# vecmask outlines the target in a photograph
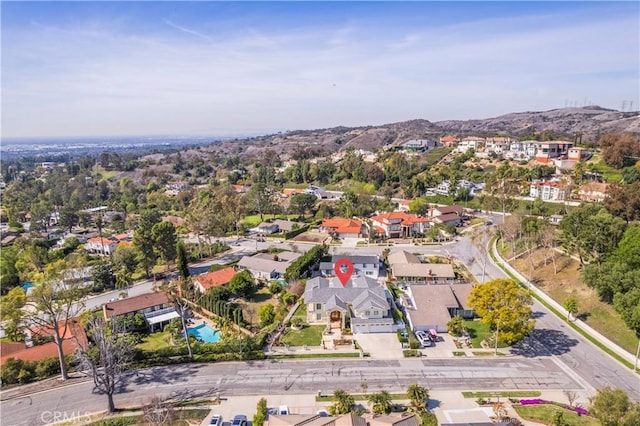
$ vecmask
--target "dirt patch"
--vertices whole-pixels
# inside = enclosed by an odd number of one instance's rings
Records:
[[[555,255],[556,271],[549,255],[545,266],[545,258],[543,250],[539,249],[534,252],[530,261],[528,253],[509,263],[542,290],[557,302],[562,305],[569,296],[574,296],[578,301],[579,317],[592,327],[631,353],[635,353],[637,339],[632,331],[628,329],[613,306],[600,301],[596,291],[587,286],[580,277],[581,269],[580,262],[556,252]]]
[[[292,239],[293,241],[310,243],[321,244],[327,242],[331,238],[325,234],[315,233],[311,233],[307,232],[296,236]]]

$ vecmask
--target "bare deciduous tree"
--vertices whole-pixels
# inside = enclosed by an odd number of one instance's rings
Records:
[[[577,392],[568,390],[564,390],[563,392],[567,399],[570,406],[574,406],[574,402],[576,401],[577,397]]]
[[[159,396],[153,396],[149,403],[143,406],[143,417],[146,423],[156,426],[160,426],[170,424],[175,420],[175,411],[173,405],[165,402]]]
[[[129,362],[133,359],[135,343],[131,337],[120,334],[117,321],[106,321],[102,316],[88,316],[86,320],[88,328],[88,335],[93,342],[93,346],[81,347],[76,353],[76,358],[84,370],[93,378],[95,389],[108,396],[108,412],[115,412],[115,407],[113,397],[117,390]]]
[[[22,312],[24,322],[33,334],[51,334],[56,345],[60,364],[62,380],[66,380],[68,375],[63,348],[64,340],[69,338],[68,333],[74,319],[83,308],[83,302],[86,291],[84,284],[75,280],[67,280],[66,275],[71,267],[78,267],[83,265],[72,260],[61,260],[54,262],[47,266],[43,274],[39,274],[35,281],[39,282],[33,289],[27,300]]]

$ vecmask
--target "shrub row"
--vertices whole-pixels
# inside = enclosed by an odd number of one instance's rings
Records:
[[[49,358],[39,361],[25,361],[13,358],[9,358],[0,368],[0,377],[3,386],[14,384],[24,384],[50,377],[60,373],[60,366],[58,358]]]

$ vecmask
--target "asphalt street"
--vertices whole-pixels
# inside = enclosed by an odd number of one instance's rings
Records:
[[[366,380],[370,390],[385,389],[391,391],[406,389],[407,384],[415,382],[434,390],[529,389],[552,390],[580,390],[589,394],[606,385],[622,389],[634,400],[640,400],[640,377],[604,353],[566,325],[563,319],[559,318],[535,301],[533,307],[536,324],[535,332],[513,350],[516,356],[507,358],[486,358],[408,359],[388,361],[333,359],[277,361],[170,366],[143,370],[129,377],[116,401],[119,406],[141,405],[154,395],[171,396],[178,399],[210,397],[219,392],[223,395],[252,395],[328,393],[339,386],[350,392],[359,392],[362,381]],[[103,410],[106,405],[106,397],[92,393],[93,384],[87,382],[17,398],[9,398],[11,393],[3,392],[0,406],[3,421],[10,419],[8,424],[23,425],[44,424],[42,413],[54,411],[67,412],[82,410],[86,412]],[[465,263],[473,275],[479,280],[506,277],[503,271],[491,262],[485,250],[490,235],[481,231],[464,233],[454,242],[442,245],[394,246],[391,251],[405,249],[413,253],[452,256]],[[192,266],[192,273],[204,272],[213,263],[224,263],[275,244],[287,249],[291,244],[268,241],[243,240],[233,246],[233,252],[216,259]],[[338,247],[335,252],[347,254],[380,254],[385,246],[354,247]],[[129,296],[149,292],[154,282],[143,282],[129,289]],[[86,306],[97,306],[118,295],[114,293],[89,299]],[[297,249],[304,251],[312,246],[299,244]],[[500,223],[501,216],[492,216],[493,223]]]
[[[369,391],[374,392],[384,389],[391,392],[404,391],[410,383],[417,383],[432,390],[532,389],[551,390],[583,390],[582,384],[551,358],[529,359],[515,357],[494,359],[416,359],[382,361],[361,359],[353,360],[341,360],[333,359],[238,362],[157,367],[139,371],[128,376],[115,400],[118,409],[148,403],[152,396],[169,397],[175,400],[210,399],[218,394],[222,397],[244,395],[321,394],[330,394],[338,387],[352,393],[361,392],[361,384],[366,381]],[[3,400],[0,404],[4,424],[18,425],[35,425],[46,424],[52,411],[63,413],[87,413],[105,410],[107,397],[93,392],[93,381],[76,384],[21,397]]]

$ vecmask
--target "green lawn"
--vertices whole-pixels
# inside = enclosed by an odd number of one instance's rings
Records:
[[[325,328],[325,325],[306,325],[300,330],[292,330],[291,328],[287,328],[287,330],[280,340],[283,343],[292,346],[320,346],[322,339],[322,333]]]
[[[148,335],[143,338],[141,343],[136,346],[143,351],[155,351],[162,348],[170,347],[170,332],[157,332]]]
[[[490,398],[499,396],[500,397],[516,398],[539,397],[542,393],[539,391],[504,391],[496,392],[482,391],[476,392],[466,391],[462,392],[463,398]]]
[[[474,348],[482,348],[481,341],[491,336],[492,332],[490,329],[489,325],[483,323],[479,321],[472,321],[466,320],[465,324],[470,336],[470,340]]]
[[[552,424],[554,413],[558,411],[563,411],[563,419],[571,426],[599,426],[601,423],[597,420],[588,416],[578,416],[576,413],[551,404],[541,404],[537,405],[513,405],[513,407],[521,418],[533,421],[548,424]]]

